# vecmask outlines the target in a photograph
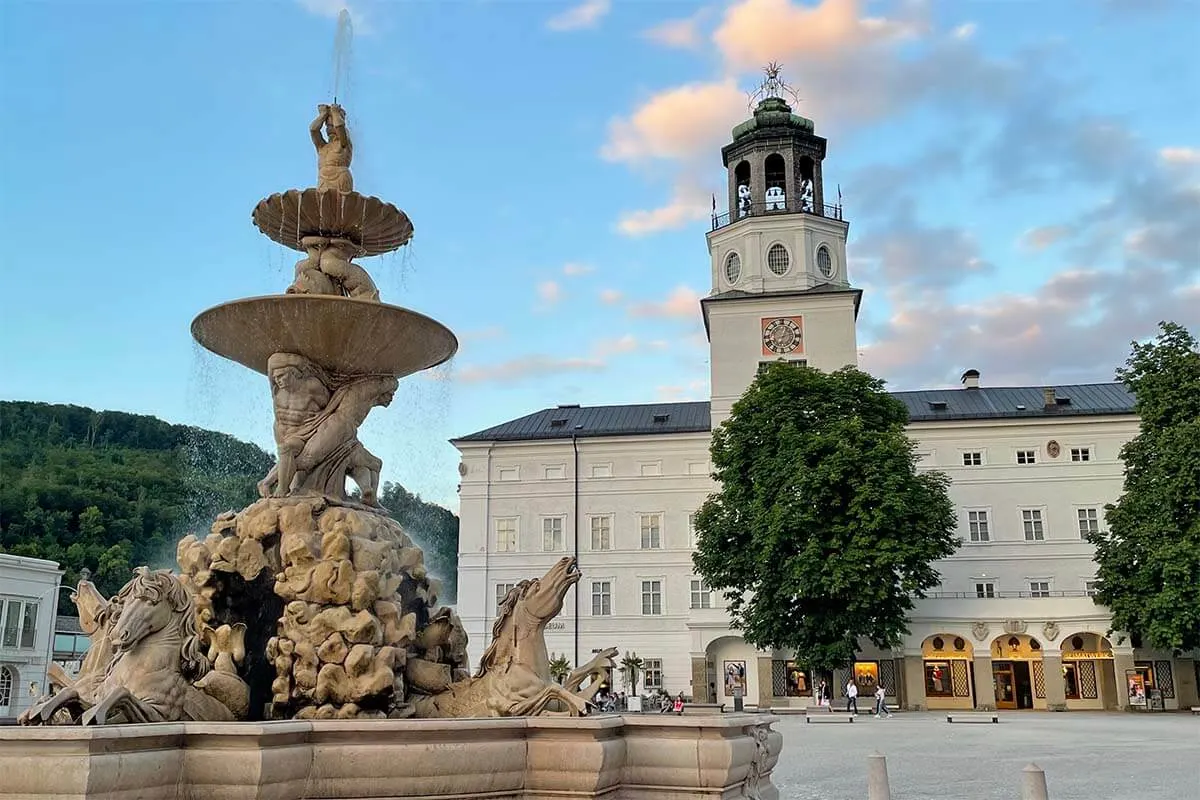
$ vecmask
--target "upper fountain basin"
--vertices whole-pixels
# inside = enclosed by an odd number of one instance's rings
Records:
[[[325,369],[343,375],[371,374],[401,377],[444,363],[457,351],[458,343],[453,333],[441,323],[411,310],[377,302],[330,295],[291,294],[242,299],[210,308],[196,317],[191,326],[193,337],[208,350],[266,375],[269,356],[278,352],[299,353]]]
[[[345,239],[357,245],[359,251],[352,256],[373,256],[393,251],[407,243],[413,235],[413,225],[407,215],[395,206],[376,197],[327,189],[308,188],[303,190],[294,189],[272,195],[260,201],[252,213],[253,222],[264,235],[289,248],[305,251],[300,239],[307,236],[320,236]]]

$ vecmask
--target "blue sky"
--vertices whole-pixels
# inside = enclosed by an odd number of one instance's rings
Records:
[[[1200,3],[1140,0],[957,3],[746,0],[739,2],[365,2],[349,4],[356,23],[348,87],[341,94],[355,139],[355,187],[403,207],[415,221],[416,239],[398,255],[365,260],[387,301],[413,308],[449,324],[463,344],[451,366],[404,382],[396,404],[367,421],[362,439],[385,460],[385,477],[455,508],[456,452],[445,440],[551,404],[640,402],[707,397],[707,357],[696,299],[709,291],[705,234],[713,191],[723,198],[720,153],[764,62],[777,59],[829,146],[825,180],[841,185],[851,229],[850,279],[867,290],[860,322],[862,365],[900,388],[953,384],[964,367],[979,368],[986,384],[1108,380],[1132,339],[1148,336],[1160,318],[1200,325],[1200,60]],[[9,114],[1,157],[0,227],[5,237],[0,396],[149,413],[270,444],[270,405],[265,379],[205,353],[190,341],[189,321],[209,305],[285,289],[297,256],[259,236],[248,215],[261,196],[313,183],[314,159],[306,129],[318,103],[330,100],[337,1],[275,2],[7,2],[0,14],[0,95]]]

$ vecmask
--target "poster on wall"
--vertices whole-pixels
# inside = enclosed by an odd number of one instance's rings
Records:
[[[746,686],[746,663],[743,661],[726,661],[724,664],[725,688],[725,694],[733,697],[735,689],[740,689],[744,697]]]
[[[1129,706],[1140,707],[1145,707],[1147,703],[1145,681],[1144,676],[1136,670],[1125,670],[1128,692]]]

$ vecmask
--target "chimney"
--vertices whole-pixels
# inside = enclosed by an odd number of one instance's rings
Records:
[[[973,369],[969,369],[963,373],[960,379],[964,389],[978,389],[980,385],[979,383],[980,373],[978,370]]]
[[[1052,387],[1047,387],[1043,389],[1044,403],[1045,408],[1048,409],[1056,408],[1057,406],[1056,390]]]

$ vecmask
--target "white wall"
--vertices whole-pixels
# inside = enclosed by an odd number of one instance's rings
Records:
[[[7,709],[0,709],[0,716],[17,717],[46,689],[46,672],[51,656],[50,648],[55,621],[59,586],[62,574],[55,562],[0,553],[0,600],[6,607],[11,599],[23,603],[31,601],[38,603],[35,634],[31,647],[22,647],[19,639],[16,646],[5,646],[4,630],[0,629],[0,667],[6,667],[15,673],[12,696]],[[37,693],[31,695],[30,682],[36,683]],[[5,612],[0,609],[0,621]]]

